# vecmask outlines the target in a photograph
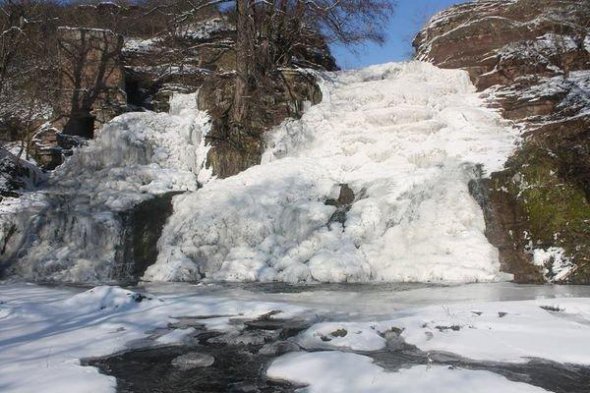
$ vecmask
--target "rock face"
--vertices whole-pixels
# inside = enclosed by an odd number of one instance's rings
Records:
[[[214,122],[213,131],[207,136],[211,146],[208,163],[214,174],[220,177],[232,176],[260,162],[264,132],[281,123],[285,118],[301,116],[304,102],[315,104],[321,101],[321,93],[314,77],[310,74],[292,69],[283,69],[266,76],[264,83],[259,84],[250,99],[258,116],[252,122],[248,131],[236,138],[228,129],[227,118],[234,94],[236,59],[234,44],[236,36],[235,28],[227,17],[219,13],[215,13],[206,18],[187,26],[177,35],[145,39],[127,38],[123,51],[125,70],[126,89],[130,104],[156,111],[168,111],[169,99],[175,92],[188,93],[199,91],[199,109],[209,111]],[[304,45],[294,57],[293,64],[324,70],[336,70],[337,66],[325,42],[317,37],[311,37],[308,45]]]
[[[231,109],[235,80],[235,74],[227,74],[208,79],[199,90],[199,108],[211,114],[214,124],[211,133],[206,136],[212,146],[208,155],[208,165],[213,169],[213,173],[220,177],[228,177],[236,174],[254,165],[259,164],[264,148],[263,136],[265,132],[278,125],[287,118],[298,118],[302,115],[305,103],[318,104],[322,99],[322,94],[316,82],[316,78],[311,74],[294,70],[282,70],[266,78],[265,83],[258,85],[251,98],[253,105],[252,109],[258,116],[252,120],[249,132],[236,138],[226,127],[226,117]]]
[[[60,27],[58,31],[59,38],[60,92],[57,111],[63,118],[60,123],[65,134],[76,135],[92,139],[95,131],[115,116],[122,113],[127,103],[124,87],[124,78],[120,55],[123,42],[122,37],[113,34],[110,30],[81,28]]]
[[[514,273],[517,281],[526,282],[551,281],[577,283],[590,283],[590,23],[590,2],[574,0],[522,0],[480,0],[452,7],[436,15],[416,37],[414,44],[417,59],[431,62],[440,67],[465,69],[478,89],[489,98],[490,105],[498,107],[506,118],[515,121],[523,130],[523,141],[507,164],[506,169],[472,185],[472,191],[485,209],[488,239],[499,248],[504,270]]]

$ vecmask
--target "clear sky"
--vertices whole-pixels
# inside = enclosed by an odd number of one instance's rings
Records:
[[[395,14],[390,21],[386,31],[388,41],[382,46],[369,44],[356,48],[357,54],[352,53],[348,49],[337,46],[332,47],[332,51],[340,67],[344,69],[356,68],[369,65],[409,59],[413,53],[411,43],[415,35],[433,14],[454,4],[466,2],[466,0],[398,0]]]

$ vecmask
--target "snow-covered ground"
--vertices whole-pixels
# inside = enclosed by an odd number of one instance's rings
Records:
[[[393,392],[416,393],[436,392],[441,393],[494,393],[498,392],[525,393],[546,392],[546,390],[522,383],[512,382],[501,376],[487,371],[474,371],[444,366],[416,366],[393,373],[385,371],[374,363],[372,359],[366,356],[356,354],[336,352],[317,352],[311,353],[299,352],[285,355],[273,362],[267,373],[271,378],[290,381],[309,386],[308,393],[367,393],[389,393]]]
[[[311,287],[302,291],[262,292],[258,289],[234,288],[215,285],[195,285],[151,286],[140,293],[106,285],[91,289],[42,287],[30,284],[4,284],[0,285],[0,392],[37,392],[41,386],[48,392],[113,392],[116,386],[115,378],[100,374],[95,368],[80,366],[80,358],[107,355],[137,345],[139,339],[156,335],[155,344],[170,345],[195,332],[189,328],[164,329],[180,317],[197,317],[208,329],[239,334],[240,322],[272,313],[272,318],[320,321],[293,338],[302,351],[286,354],[272,361],[267,372],[269,378],[308,385],[310,392],[478,392],[542,392],[542,388],[510,381],[495,373],[438,365],[410,365],[396,371],[386,370],[368,357],[374,351],[390,350],[391,337],[399,337],[429,354],[441,351],[475,360],[523,363],[531,357],[590,366],[590,289],[582,287],[524,287],[511,284],[483,284],[453,287],[409,287],[399,291],[372,285],[334,291]],[[376,318],[373,310],[378,305],[382,316]],[[336,313],[331,308],[337,303],[341,304]],[[370,305],[363,309],[357,307],[362,303]]]
[[[502,122],[498,113],[485,108],[465,72],[439,69],[426,63],[411,62],[376,66],[360,70],[320,75],[323,95],[322,103],[307,109],[301,120],[286,122],[270,134],[262,164],[231,178],[211,181],[199,191],[176,197],[173,212],[159,243],[160,254],[157,263],[148,269],[144,279],[157,281],[182,280],[193,281],[205,277],[229,281],[344,282],[389,281],[491,281],[510,278],[500,273],[497,250],[489,244],[484,234],[485,226],[481,209],[469,194],[468,183],[477,176],[479,165],[488,173],[500,169],[514,147],[518,132]],[[355,199],[339,223],[332,220],[338,208],[325,202],[329,199],[337,199],[344,183],[354,192]]]

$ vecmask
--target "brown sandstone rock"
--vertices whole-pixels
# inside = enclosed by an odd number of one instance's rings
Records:
[[[251,111],[256,114],[251,120],[249,129],[238,133],[229,129],[227,119],[232,103],[235,74],[226,74],[208,79],[199,90],[198,105],[200,109],[208,111],[214,120],[213,129],[207,137],[212,146],[208,156],[208,165],[212,167],[214,174],[220,177],[226,177],[234,175],[254,165],[259,164],[263,149],[263,134],[289,117],[298,118],[302,115],[305,102],[309,102],[313,105],[321,101],[322,95],[315,78],[310,74],[293,70],[284,70],[268,77],[266,83],[259,85],[250,99],[252,104]]]
[[[122,38],[108,30],[81,28],[59,27],[60,98],[57,104],[57,112],[63,117],[59,122],[66,134],[77,135],[89,138],[94,137],[94,131],[111,119],[122,112],[126,104],[126,96],[124,90],[124,79],[120,59],[120,54],[122,46]]]

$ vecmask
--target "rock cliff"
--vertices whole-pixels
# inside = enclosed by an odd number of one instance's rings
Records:
[[[485,210],[488,239],[499,248],[504,270],[514,273],[517,281],[526,282],[546,281],[590,284],[590,2],[574,0],[480,0],[452,7],[434,16],[413,41],[417,58],[444,68],[461,68],[466,70],[477,87],[489,99],[489,104],[498,108],[506,119],[512,120],[523,129],[522,142],[506,165],[506,169],[472,185],[472,191]]]
[[[232,16],[212,9],[204,11],[202,15],[171,30],[157,24],[162,21],[149,19],[146,26],[124,27],[113,22],[118,20],[141,21],[149,11],[139,6],[120,7],[104,3],[94,6],[72,6],[78,26],[57,26],[49,33],[57,48],[54,60],[57,79],[51,89],[55,91],[51,98],[40,104],[47,106],[43,117],[28,127],[27,138],[28,151],[44,169],[51,170],[61,164],[72,148],[94,137],[104,124],[123,112],[144,111],[167,112],[170,106],[169,102],[174,93],[192,93],[200,91],[198,100],[202,108],[210,112],[215,124],[208,138],[211,145],[209,164],[215,174],[221,177],[231,176],[259,162],[262,149],[262,134],[286,118],[300,116],[305,101],[316,103],[322,99],[315,78],[308,73],[297,71],[298,67],[335,70],[337,66],[324,40],[315,34],[307,34],[289,62],[290,66],[271,73],[252,100],[257,112],[261,114],[250,127],[248,140],[237,142],[230,139],[224,122],[233,94],[236,63],[234,44],[236,34]],[[23,135],[22,118],[31,118],[29,114],[15,113],[25,104],[16,102],[13,109],[0,105],[0,133]],[[12,137],[7,135],[7,143]]]
[[[280,69],[267,76],[251,98],[257,114],[246,137],[233,140],[227,128],[226,118],[231,106],[235,81],[236,58],[234,47],[236,35],[234,25],[230,17],[215,12],[202,20],[187,26],[175,35],[152,37],[146,39],[127,37],[123,52],[126,88],[130,104],[156,111],[168,111],[169,99],[175,92],[186,93],[198,92],[199,109],[208,110],[215,124],[208,137],[211,147],[208,163],[218,177],[228,177],[259,163],[263,148],[263,133],[287,118],[301,116],[304,102],[318,103],[322,97],[314,77],[310,74],[293,68]],[[337,66],[325,42],[317,36],[310,36],[308,45],[302,45],[292,60],[294,65],[323,70],[336,70]]]

